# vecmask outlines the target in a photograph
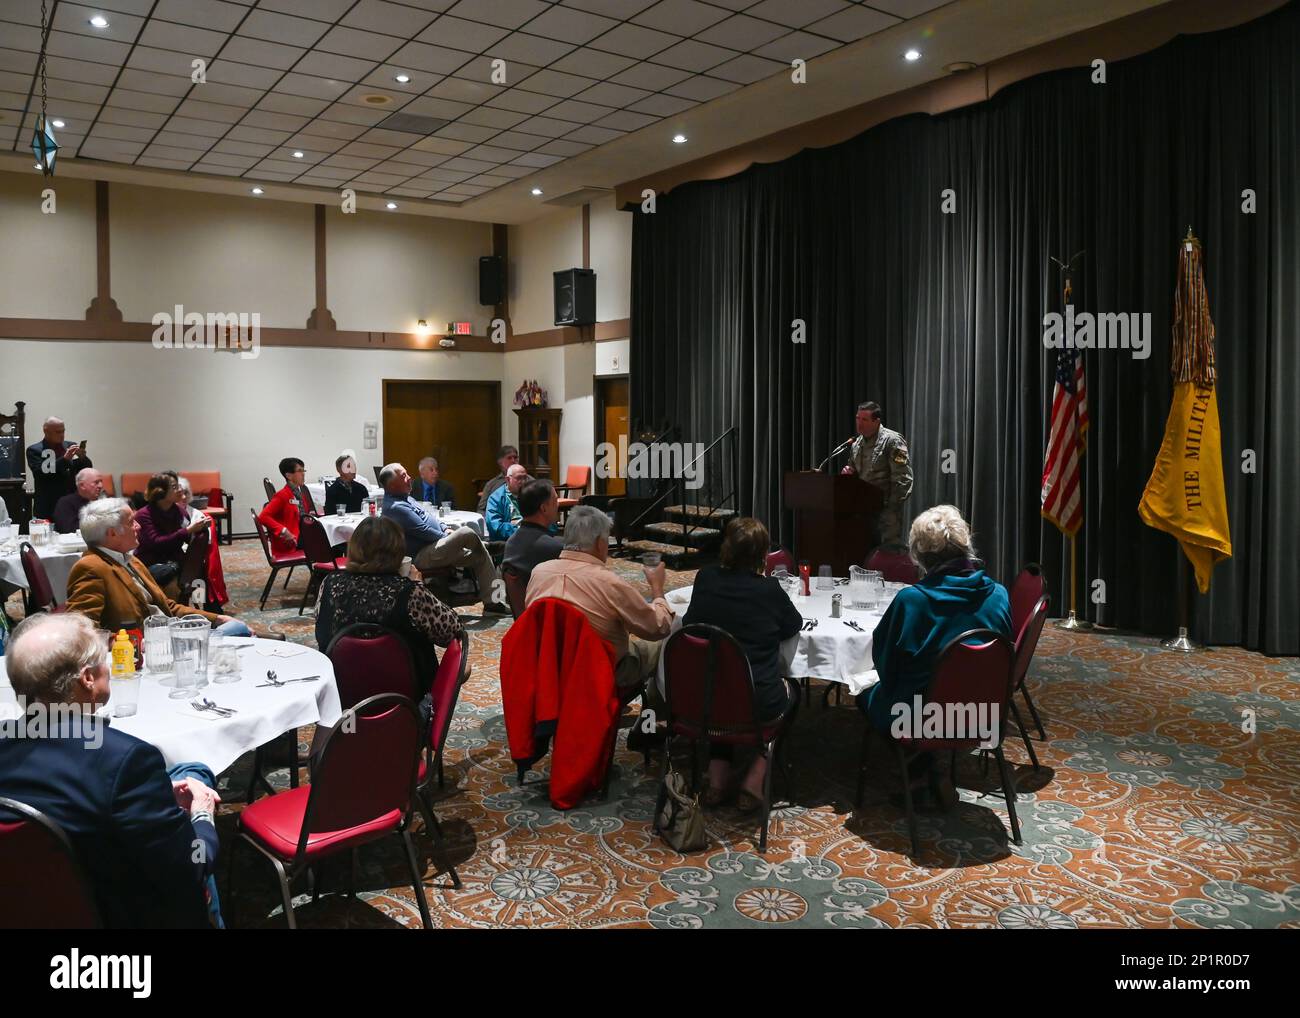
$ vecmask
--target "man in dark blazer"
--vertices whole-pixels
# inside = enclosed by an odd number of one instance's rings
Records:
[[[0,795],[39,809],[65,831],[91,887],[104,925],[117,928],[203,928],[220,921],[212,881],[219,846],[213,818],[219,798],[210,786],[212,772],[195,765],[177,765],[207,778],[173,781],[157,748],[115,729],[92,713],[110,697],[105,637],[82,614],[41,614],[28,618],[16,628],[4,659],[9,680],[27,712],[19,721],[0,721]]]
[[[52,519],[57,501],[75,490],[75,477],[79,471],[93,465],[80,445],[65,441],[65,423],[56,417],[50,417],[43,424],[43,440],[28,447],[26,451],[27,464],[33,475],[34,493],[33,511],[35,519]]]
[[[413,485],[412,496],[416,501],[428,502],[437,507],[446,502],[455,507],[455,494],[452,486],[440,478],[437,460],[431,456],[419,460],[418,471],[421,480]]]

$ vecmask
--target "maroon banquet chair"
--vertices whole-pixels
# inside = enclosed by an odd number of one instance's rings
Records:
[[[783,547],[776,551],[768,553],[765,560],[765,575],[770,576],[779,567],[784,567],[791,574],[797,574],[796,562],[792,554]]]
[[[342,709],[347,710],[366,699],[381,694],[399,694],[418,702],[422,687],[413,656],[405,639],[395,630],[373,623],[356,623],[339,630],[331,640],[325,652],[334,669],[337,689]]]
[[[307,560],[301,549],[286,553],[274,551],[269,534],[254,510],[250,508],[250,513],[268,565],[271,571],[260,599],[260,610],[265,610],[265,605],[276,577],[280,570],[287,569],[288,573],[285,582],[286,589],[294,568],[299,565],[305,565]]]
[[[443,753],[461,688],[469,677],[468,634],[463,633],[445,650],[431,687],[432,717],[427,740],[417,772],[417,803],[439,856],[438,861],[451,877],[453,888],[459,890],[462,886],[459,876],[445,853],[443,833],[433,808],[432,785],[435,775],[438,789],[444,788]]]
[[[37,809],[13,799],[0,797],[0,929],[99,929],[102,924],[91,888],[66,834],[58,824]]]
[[[786,681],[792,705],[780,718],[762,721],[749,663],[735,637],[717,626],[693,623],[670,636],[663,650],[669,741],[680,736],[692,744],[692,790],[700,789],[700,743],[707,749],[711,743],[757,747],[767,758],[758,852],[766,852],[774,773],[779,761],[785,769],[788,765],[782,753],[784,737],[793,714],[798,691]],[[665,790],[661,787],[656,816],[663,805]],[[671,758],[671,747],[665,747],[666,758]],[[786,769],[787,785],[791,777]]]
[[[190,604],[194,586],[199,582],[206,579],[210,544],[210,530],[205,527],[190,538],[181,566],[178,579],[179,595],[177,601],[182,604]],[[209,591],[205,601],[211,600]]]
[[[302,515],[299,521],[300,526],[299,547],[309,568],[310,577],[297,613],[302,615],[309,601],[313,601],[325,576],[330,573],[344,569],[347,563],[346,555],[336,557],[322,525],[314,516]]]
[[[277,874],[287,926],[296,929],[291,890],[294,879],[342,852],[351,852],[354,876],[357,848],[392,835],[401,840],[424,929],[430,929],[431,919],[409,827],[416,796],[415,784],[421,741],[419,713],[410,699],[392,693],[369,698],[349,709],[324,738],[310,784],[271,795],[245,807],[236,820],[237,839],[231,846],[230,879],[234,877],[233,851],[241,842],[251,845],[271,863]]]
[[[1009,708],[1018,727],[1035,771],[1039,770],[1039,763],[1026,727],[1015,703],[1014,695],[1017,691],[1021,693],[1030,711],[1042,740],[1046,739],[1045,731],[1038,713],[1025,685],[1030,666],[1049,611],[1050,598],[1045,593],[1038,601],[1033,610],[1016,635],[1013,687]]]
[[[1018,636],[1040,600],[1047,594],[1046,583],[1039,565],[1031,562],[1026,564],[1016,578],[1009,591],[1012,633]]]
[[[885,581],[912,584],[916,583],[921,573],[907,552],[881,546],[872,551],[864,564],[866,569],[880,572]]]
[[[274,498],[277,490],[270,480],[268,478],[264,477],[262,482],[264,487],[264,491],[268,502]]]
[[[995,755],[1010,819],[1012,841],[1018,845],[1022,843],[1015,806],[1016,794],[1014,781],[1002,750],[1006,716],[1014,681],[1014,651],[1010,641],[991,630],[972,629],[952,639],[939,654],[924,699],[926,705],[935,704],[948,715],[947,704],[984,706],[997,725],[996,744],[991,747],[982,747],[979,737],[936,739],[892,738],[902,777],[903,791],[912,855],[919,855],[909,764],[921,753],[950,753],[949,765],[955,780],[957,753],[977,748],[987,748]],[[856,803],[860,807],[864,793],[873,730],[868,720],[861,751]]]
[[[20,546],[20,559],[28,587],[27,596],[27,610],[31,612],[50,611],[57,611],[59,607],[53,593],[52,586],[40,557],[31,544],[25,540]]]

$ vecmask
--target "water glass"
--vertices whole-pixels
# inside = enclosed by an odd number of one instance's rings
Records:
[[[439,512],[440,517],[448,516],[453,511],[453,507],[451,501],[444,501],[440,503]]]
[[[12,525],[8,523],[0,523],[0,545],[5,544],[10,540],[12,528]]]
[[[209,666],[214,684],[224,684],[238,682],[242,677],[237,643],[234,638],[214,635],[210,638],[209,651]]]
[[[661,553],[650,551],[642,554],[642,563],[646,569],[653,569],[659,565],[661,561]]]
[[[111,676],[110,681],[110,705],[114,717],[129,717],[137,714],[139,701],[141,678],[137,672],[121,676]]]
[[[207,684],[208,647],[212,629],[207,619],[200,616],[187,616],[170,620],[170,626],[175,687],[168,696],[172,699],[193,698],[199,687]]]
[[[172,658],[170,624],[172,620],[164,615],[146,617],[143,623],[143,649],[144,667],[148,674],[155,677],[172,673]]]
[[[832,567],[829,565],[823,565],[819,567],[817,585],[817,590],[833,590],[834,586],[834,580],[832,572]]]

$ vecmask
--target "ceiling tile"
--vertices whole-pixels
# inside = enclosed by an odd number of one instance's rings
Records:
[[[571,132],[565,136],[566,140],[570,140],[599,145],[620,137],[626,132],[609,128],[588,125]]]
[[[534,150],[550,140],[545,136],[516,131],[506,131],[492,138],[491,143],[495,146],[514,150],[515,154],[521,152]]]
[[[298,95],[316,99],[335,100],[348,91],[351,86],[350,82],[291,72],[284,75],[276,85],[273,91],[294,95]]]
[[[399,175],[377,172],[372,170],[360,176],[356,181],[360,184],[388,187],[401,184],[410,179],[409,175]]]
[[[107,106],[100,112],[99,123],[112,123],[143,127],[160,128],[166,123],[167,118],[164,114],[116,108],[112,106]]]
[[[684,98],[660,94],[655,94],[627,107],[630,111],[645,113],[661,117],[672,116],[680,113],[696,105],[695,101]]]
[[[755,5],[746,9],[746,14],[793,28],[801,28],[821,19],[848,9],[854,5],[844,0],[762,0]]]
[[[217,0],[159,0],[153,11],[153,18],[224,32],[232,32],[249,9],[245,5]]]
[[[560,98],[568,98],[591,87],[595,82],[591,79],[547,69],[536,72],[519,84],[527,92],[540,93]]]
[[[79,60],[86,60],[119,65],[125,60],[130,49],[128,44],[101,38],[95,38],[56,31],[50,33],[48,52],[54,55]],[[12,31],[6,31],[7,41],[10,46],[21,45],[21,39],[13,37],[19,36],[27,30],[20,28]],[[39,42],[39,29],[36,33]]]
[[[589,42],[592,48],[632,57],[644,59],[665,49],[678,42],[681,37],[630,24],[623,24]]]
[[[449,160],[442,164],[443,168],[460,171],[468,171],[472,173],[481,173],[491,169],[498,164],[488,161],[471,159],[464,156],[460,156]]]
[[[478,126],[470,124],[457,122],[439,129],[435,134],[440,137],[454,139],[459,141],[479,143],[485,141],[497,133],[497,129]]]
[[[634,24],[687,36],[694,35],[727,18],[727,12],[713,5],[692,0],[662,0],[631,19]]]
[[[228,41],[221,54],[223,59],[263,67],[269,67],[285,70],[292,66],[305,52],[302,48],[257,40],[241,36],[232,36]]]
[[[155,144],[167,145],[185,149],[197,149],[204,152],[213,144],[214,139],[204,137],[173,130],[164,130],[156,133],[152,139]]]
[[[489,188],[493,188],[513,182],[513,178],[489,174],[482,174],[468,179],[467,183],[477,185],[481,185]]]
[[[241,124],[231,128],[226,137],[230,139],[277,146],[281,145],[291,136],[293,132],[269,130],[262,128],[251,127]]]
[[[192,93],[193,97],[207,101],[249,108],[256,104],[265,93],[261,90],[217,83],[210,83],[202,85],[196,85]]]
[[[131,53],[126,65],[128,67],[150,72],[167,74],[178,77],[183,77],[188,83],[193,72],[192,57],[185,53],[142,46],[138,46]]]
[[[691,76],[691,72],[646,62],[642,62],[612,77],[613,82],[646,89],[652,91],[659,91],[686,79]]]
[[[387,63],[378,65],[368,74],[359,79],[361,83],[367,84],[385,92],[398,92],[414,95],[423,94],[438,77],[437,72],[425,72],[408,67]],[[396,80],[399,74],[412,79],[404,83]]]
[[[153,0],[101,0],[95,9],[98,10],[143,16],[148,14],[153,5]]]
[[[240,168],[221,165],[212,161],[211,157],[195,164],[192,171],[212,175],[229,176],[234,177],[239,176],[242,172]]]
[[[787,64],[795,59],[808,60],[838,47],[839,42],[800,31],[796,31],[756,49],[755,54],[783,61]]]
[[[354,86],[338,99],[343,104],[354,105],[375,112],[382,112],[385,116],[402,109],[415,97],[377,88],[372,85],[362,85]],[[387,97],[389,101],[381,105],[369,102],[366,97],[374,95],[381,94]]]
[[[941,6],[950,0],[871,0],[872,6],[903,18],[912,18]]]
[[[47,56],[47,74],[53,78],[97,84],[112,84],[117,73],[117,68],[107,65],[66,59],[57,57]],[[34,71],[34,63],[30,70],[18,72],[30,74]]]
[[[303,167],[310,167],[328,156],[329,152],[314,151],[308,148],[290,144],[275,150],[269,158],[286,161],[287,162],[291,160],[296,164]],[[301,151],[304,155],[299,159],[295,159],[293,155],[294,151]]]
[[[110,97],[110,103],[121,108],[142,110],[157,113],[172,113],[178,105],[178,98],[151,94],[118,88],[113,91]]]
[[[751,51],[786,34],[788,30],[785,26],[775,24],[742,14],[738,14],[723,20],[711,28],[696,35],[697,40],[743,51]]]
[[[550,69],[597,79],[606,79],[632,66],[637,62],[633,58],[584,47],[574,51],[568,55],[550,65]]]
[[[377,64],[374,60],[361,59],[332,53],[313,50],[305,55],[293,68],[296,73],[310,74],[321,77],[347,80],[353,82],[359,81],[374,70]]]
[[[291,178],[300,175],[303,171],[302,161],[291,159],[286,160],[274,158],[275,152],[272,156],[259,162],[256,167],[259,171],[263,171],[287,174]]]
[[[144,148],[144,142],[128,142],[104,138],[98,139],[93,137],[86,140],[79,149],[78,156],[82,158],[95,158],[118,162],[129,162],[134,160]]]
[[[585,43],[616,26],[616,21],[593,13],[560,6],[554,6],[526,24],[527,33],[575,44]]]
[[[548,155],[534,152],[524,154],[511,161],[513,165],[537,168],[543,168],[551,165],[562,160],[562,156]]]
[[[177,107],[176,111],[179,115],[231,124],[238,122],[244,114],[243,110],[237,107],[201,101],[192,97],[185,100]]]
[[[304,47],[312,47],[331,26],[322,22],[270,11],[253,10],[239,27],[239,35],[285,44]]]
[[[220,58],[210,64],[207,71],[208,82],[218,82],[265,89],[271,88],[281,75],[281,69],[257,66]]]
[[[465,141],[451,138],[435,137],[424,138],[413,145],[412,149],[432,154],[440,154],[446,156],[456,155],[468,150],[472,145]]]
[[[556,139],[536,150],[540,153],[548,155],[558,155],[564,157],[572,157],[590,149],[591,145],[575,142],[571,140],[560,140]]]
[[[454,16],[512,29],[517,28],[546,11],[549,5],[538,0],[492,0],[488,3],[478,0],[461,0],[447,12]]]
[[[264,95],[257,104],[257,109],[305,117],[312,117],[317,115],[329,105],[329,100],[298,96],[273,92]]]
[[[233,154],[263,157],[275,149],[274,145],[252,143],[233,139],[223,139],[214,146],[215,151]]]
[[[136,165],[158,168],[177,170],[188,170],[192,164],[194,160],[183,160],[171,159],[145,154],[137,160]]]
[[[709,75],[743,84],[749,84],[790,69],[785,64],[748,54],[744,54],[712,69]]]
[[[459,184],[445,190],[443,194],[450,194],[463,195],[472,197],[485,192],[490,189],[485,187],[466,184]]]
[[[204,149],[196,149],[159,144],[156,140],[146,150],[145,154],[159,158],[178,160],[185,160],[187,165],[194,162],[204,154]]]
[[[246,172],[244,176],[249,179],[279,182],[288,182],[295,179],[296,174],[275,173],[255,168]]]
[[[505,81],[493,80],[496,69],[493,65],[493,59],[489,54],[475,57],[454,72],[456,77],[497,85],[503,85],[510,87],[524,80],[539,69],[537,66],[529,65],[516,61],[497,66],[505,70]]]
[[[576,123],[589,123],[599,119],[614,111],[613,107],[572,100],[565,100],[548,110],[546,114],[548,118],[553,118]]]
[[[214,151],[206,155],[197,168],[209,165],[233,168],[239,170],[243,170],[255,165],[258,161],[257,157],[238,155]]]
[[[341,24],[358,29],[384,33],[410,39],[421,32],[434,20],[435,15],[431,12],[408,6],[376,0],[361,0],[342,20]],[[500,0],[493,0],[494,4]]]
[[[383,120],[391,113],[392,109],[364,107],[342,103],[335,103],[320,113],[320,119],[327,121],[337,121],[341,123],[371,127]],[[327,133],[323,131],[318,133]]]
[[[503,91],[502,86],[472,81],[457,77],[448,77],[426,91],[426,95],[474,104],[485,102]]]
[[[417,36],[416,41],[474,53],[481,53],[508,34],[508,29],[444,15]]]
[[[466,158],[486,161],[496,164],[508,161],[518,155],[518,151],[498,147],[489,144],[476,146],[463,154]]]
[[[47,81],[47,93],[50,98],[56,100],[66,100],[70,102],[102,104],[109,91],[108,86],[56,80]],[[26,91],[26,83],[21,87]],[[34,99],[40,98],[34,95]]]
[[[334,154],[319,165],[340,168],[346,168],[354,170],[365,170],[375,164],[378,160],[342,154]]]
[[[846,42],[852,42],[900,23],[900,19],[864,6],[857,5],[807,26],[809,31]]]
[[[300,176],[295,183],[333,190],[336,189],[339,182],[346,178],[340,174],[313,173],[313,174]]]
[[[529,114],[481,106],[469,111],[460,118],[463,122],[480,126],[507,129],[528,118]]]
[[[137,91],[145,91],[182,97],[190,90],[192,83],[189,78],[141,70],[127,67],[123,69],[116,83],[121,87]]]
[[[396,152],[401,150],[393,146],[377,145],[356,141],[340,150],[340,155],[355,156],[378,160],[390,158]]]
[[[228,125],[210,120],[203,120],[181,116],[175,116],[166,121],[167,130],[202,136],[214,140],[221,137],[228,129]]]
[[[112,124],[105,124],[101,122],[96,124],[90,139],[110,139],[141,143],[142,145],[152,140],[156,132],[147,128],[134,127]]]
[[[547,117],[535,117],[518,125],[518,131],[553,138],[564,136],[582,125],[569,121],[562,121]]]
[[[474,54],[423,43],[412,42],[406,44],[389,58],[388,63],[422,71],[440,74],[448,74],[458,69],[473,58]]]
[[[312,0],[308,6],[301,0],[260,0],[259,8],[290,14],[311,16],[318,19],[333,22],[342,16],[353,4],[356,0]]]
[[[647,96],[649,91],[620,84],[603,82],[573,97],[583,102],[603,105],[617,108],[629,105]],[[551,114],[557,116],[561,114]]]
[[[539,113],[560,101],[559,97],[543,95],[526,91],[521,89],[512,89],[488,101],[486,106],[531,114]]]
[[[391,149],[400,150],[404,149],[417,139],[424,135],[401,130],[392,130],[381,128],[374,128],[359,136],[358,141],[385,146]]]
[[[735,51],[690,40],[686,40],[654,56],[653,62],[685,70],[700,72],[705,71],[738,55]]]
[[[522,32],[516,32],[490,48],[486,55],[494,59],[504,59],[510,62],[519,62],[540,66],[544,66],[571,52],[576,47],[571,43],[563,42],[532,35]]]
[[[32,75],[35,71],[37,56],[36,52],[27,53],[0,47],[0,69]],[[73,60],[68,63],[75,63]]]
[[[175,51],[190,56],[210,57],[215,55],[228,38],[228,34],[189,26],[179,25],[157,20],[150,20],[139,40],[139,44],[159,49]]]
[[[89,19],[101,11],[97,8],[68,3],[63,3],[55,6],[52,21],[52,32],[78,34],[130,44],[135,40],[146,18],[108,11],[109,25],[101,30],[89,24]],[[40,25],[40,4],[35,0],[28,0],[25,6],[37,15],[35,20],[22,23]]]
[[[404,40],[396,37],[362,31],[342,26],[337,26],[326,33],[316,45],[314,49],[377,61],[388,59],[390,55],[404,44]]]
[[[413,165],[415,172],[423,172],[422,167],[426,168],[438,165],[448,157],[447,153],[424,152],[414,148],[409,148],[398,153],[385,163],[386,166],[397,164]]]
[[[494,168],[491,172],[494,176],[501,176],[514,179],[527,176],[533,172],[533,168],[529,167],[517,166],[507,164],[500,166]]]
[[[658,118],[650,115],[622,110],[614,113],[596,122],[595,126],[612,128],[624,131],[633,131],[657,122]]]
[[[466,104],[429,96],[423,96],[408,102],[402,111],[416,115],[436,117],[447,119],[454,119],[473,108]]]
[[[700,75],[691,78],[665,90],[668,94],[693,99],[700,102],[705,102],[736,90],[740,87],[738,84]]]

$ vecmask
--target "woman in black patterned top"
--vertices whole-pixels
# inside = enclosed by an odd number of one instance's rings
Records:
[[[336,634],[354,623],[380,624],[402,633],[412,651],[423,692],[427,692],[438,667],[436,647],[446,647],[464,631],[459,616],[417,580],[400,575],[405,553],[405,537],[396,522],[384,517],[368,517],[359,524],[347,544],[348,564],[344,571],[329,573],[322,585],[316,611],[316,637],[319,649],[325,651]]]

